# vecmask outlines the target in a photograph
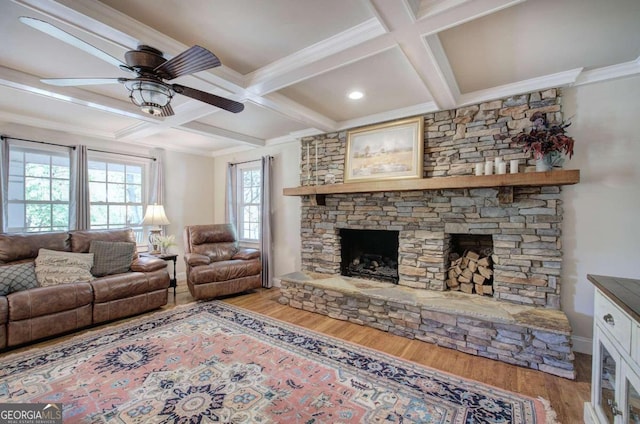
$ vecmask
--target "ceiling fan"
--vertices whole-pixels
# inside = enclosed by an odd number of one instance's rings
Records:
[[[125,53],[125,63],[90,44],[66,32],[47,22],[34,18],[22,16],[18,19],[23,23],[82,50],[134,75],[134,78],[67,78],[41,79],[43,83],[59,86],[73,86],[121,83],[128,89],[130,100],[144,112],[152,115],[165,117],[175,115],[170,103],[175,92],[234,113],[242,112],[244,104],[222,97],[178,84],[171,84],[164,81],[220,66],[221,62],[216,55],[204,48],[196,45],[168,60],[164,58],[161,51],[146,45],[139,45],[136,50],[131,50]]]

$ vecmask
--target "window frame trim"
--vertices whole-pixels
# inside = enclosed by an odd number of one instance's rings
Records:
[[[262,171],[259,160],[254,161],[249,161],[236,165],[235,185],[234,189],[235,193],[235,209],[236,211],[235,224],[239,243],[244,245],[257,246],[260,244],[260,233],[257,239],[250,239],[241,237],[242,231],[242,222],[241,206],[245,205],[242,201],[242,172],[248,170],[256,170],[260,173],[262,179]],[[262,200],[257,204],[262,209]],[[260,215],[260,221],[262,218]],[[261,195],[261,200],[262,198],[262,192]]]
[[[143,175],[141,184],[142,212],[142,218],[148,205],[148,195],[150,191],[150,186],[152,182],[151,171],[151,163],[153,159],[149,159],[133,155],[134,156],[118,153],[114,153],[99,151],[93,151],[88,148],[87,157],[87,162],[93,161],[98,162],[114,163],[128,165],[137,165],[141,166]],[[137,246],[139,248],[147,246],[148,230],[141,222],[134,227],[140,227],[143,233]],[[91,205],[109,205],[109,202],[91,202],[90,195],[88,200],[89,216]],[[87,184],[89,188],[90,181],[87,174]],[[130,228],[133,226],[125,226],[124,228]],[[121,203],[126,206],[128,202]],[[88,226],[91,228],[91,221]],[[107,226],[110,224],[107,222]]]
[[[7,197],[6,201],[7,209],[7,220],[6,227],[7,233],[47,233],[63,231],[68,231],[71,226],[71,199],[73,184],[72,178],[73,174],[73,158],[72,156],[73,146],[43,145],[35,146],[31,143],[20,140],[11,140],[8,145],[9,155],[9,168],[7,171]],[[24,154],[30,153],[35,154],[46,155],[50,158],[54,156],[63,157],[65,153],[69,162],[69,176],[68,180],[69,186],[68,199],[66,202],[57,200],[26,200],[26,192],[23,192],[25,198],[22,200],[13,200],[9,198],[9,193],[12,174],[11,173],[11,153],[14,148],[18,151]],[[38,231],[32,231],[26,227],[10,227],[9,224],[10,219],[8,215],[11,204],[23,206],[23,219],[25,226],[27,221],[26,206],[30,204],[51,205],[53,210],[53,205],[67,205],[68,213],[67,225],[65,230],[55,229],[52,220],[48,231],[42,231],[41,229],[46,227],[32,227],[32,229],[38,229]],[[45,178],[49,181],[49,193],[52,194],[52,182],[61,178],[52,178],[50,169],[50,176]],[[23,190],[26,190],[26,171],[22,176]],[[26,165],[25,161],[22,165]]]

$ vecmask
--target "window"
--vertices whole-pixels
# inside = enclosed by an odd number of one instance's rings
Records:
[[[69,229],[70,168],[70,158],[69,149],[63,148],[46,148],[42,149],[30,148],[19,145],[10,145],[9,152],[8,203],[8,214],[7,231],[15,232],[65,231]]]
[[[142,225],[144,204],[145,172],[146,164],[129,161],[95,158],[90,158],[88,162],[88,171],[90,202],[90,229],[106,229],[130,227],[134,229],[138,243],[142,243],[144,238]]]
[[[237,227],[239,240],[257,242],[260,238],[261,193],[261,182],[262,178],[260,166],[250,163],[246,166],[239,165],[237,169],[237,189],[236,193],[237,207]]]

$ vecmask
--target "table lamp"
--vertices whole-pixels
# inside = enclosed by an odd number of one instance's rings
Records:
[[[170,223],[165,213],[163,205],[154,204],[147,206],[146,212],[141,225],[146,225],[154,227],[149,230],[149,242],[152,249],[151,254],[159,254],[160,252],[158,243],[156,237],[160,235],[162,231],[161,226],[170,224]]]

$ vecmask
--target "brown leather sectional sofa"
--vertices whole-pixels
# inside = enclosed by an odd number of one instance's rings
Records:
[[[40,287],[14,292],[0,298],[0,349],[21,345],[33,341],[159,308],[167,303],[168,297],[169,278],[166,261],[150,257],[139,257],[134,259],[128,272],[101,277],[89,282],[66,283],[54,286]],[[88,253],[92,240],[136,242],[132,229],[95,231],[75,231],[55,233],[0,234],[0,266],[30,261],[34,261],[40,248],[69,252]]]

